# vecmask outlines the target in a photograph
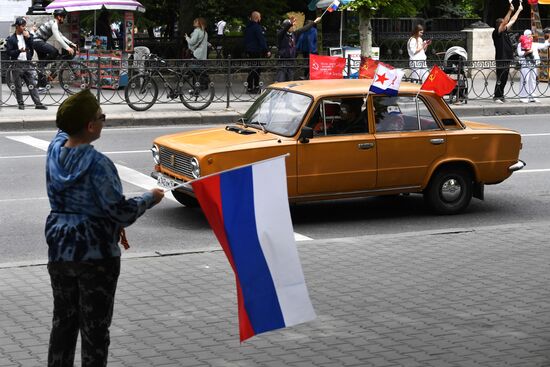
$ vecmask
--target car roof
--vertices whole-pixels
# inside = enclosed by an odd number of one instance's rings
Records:
[[[371,79],[328,79],[326,80],[304,80],[285,82],[275,83],[269,86],[275,88],[287,89],[312,95],[315,97],[320,97],[328,95],[335,95],[366,94],[373,80]],[[399,89],[399,93],[418,93],[421,85],[408,82],[401,82]],[[432,94],[429,92],[423,92],[422,93]]]

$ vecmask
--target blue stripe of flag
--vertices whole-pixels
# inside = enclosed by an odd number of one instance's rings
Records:
[[[271,330],[286,327],[272,278],[259,241],[256,226],[254,204],[253,171],[251,166],[223,173],[220,178],[220,185],[223,215],[227,237],[230,246],[243,295],[244,304],[253,328],[256,334]]]
[[[397,96],[398,92],[398,90],[390,89],[391,88],[383,89],[379,88],[371,84],[370,91],[379,94],[383,94],[391,96]]]

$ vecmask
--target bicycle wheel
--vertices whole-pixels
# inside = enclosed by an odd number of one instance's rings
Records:
[[[193,72],[188,72],[182,76],[178,82],[178,91],[181,101],[188,109],[195,110],[203,110],[209,106],[214,98],[215,94],[214,84],[209,79],[206,73],[201,74]],[[203,80],[201,81],[201,75]]]
[[[80,62],[74,61],[69,61],[61,64],[59,71],[59,81],[62,88],[69,94],[73,94],[78,92],[82,90],[90,88],[91,82],[91,73],[89,69],[85,65]]]
[[[153,106],[157,99],[158,95],[158,87],[153,77],[147,74],[137,74],[130,79],[125,89],[125,100],[129,107],[137,111],[144,111]]]

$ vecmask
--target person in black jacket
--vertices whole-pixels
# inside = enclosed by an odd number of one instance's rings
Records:
[[[283,60],[282,63],[282,67],[278,70],[276,80],[278,82],[294,80],[294,61],[296,57],[296,41],[300,34],[309,30],[316,24],[320,22],[321,17],[317,17],[315,20],[296,30],[292,30],[296,22],[296,17],[290,17],[289,19],[285,19],[282,23],[281,28],[277,33],[278,49],[280,59],[287,59],[292,60],[291,62]]]
[[[504,91],[508,78],[510,65],[514,55],[514,48],[508,32],[517,19],[523,8],[521,0],[518,9],[513,15],[514,7],[510,1],[510,6],[508,11],[504,18],[500,18],[496,19],[495,29],[492,34],[492,37],[495,48],[496,74],[496,81],[493,100],[497,103],[505,103]]]
[[[13,25],[15,28],[15,33],[6,39],[8,57],[13,63],[11,76],[19,109],[23,110],[25,108],[23,99],[21,78],[26,84],[30,95],[35,105],[35,109],[48,109],[41,103],[36,86],[37,87],[36,71],[29,62],[32,59],[34,51],[32,46],[33,42],[32,35],[26,29],[26,21],[23,17],[18,17]]]
[[[258,59],[266,57],[269,58],[271,54],[268,47],[262,26],[260,25],[261,15],[258,11],[253,11],[250,16],[249,21],[244,31],[244,45],[246,57],[250,59]],[[259,84],[261,69],[258,67],[253,67],[247,77],[247,91],[252,94],[257,94],[261,92]],[[250,63],[255,64],[255,61]]]

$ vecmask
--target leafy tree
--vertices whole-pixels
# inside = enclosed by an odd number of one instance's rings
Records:
[[[401,15],[408,14],[408,16],[417,14],[419,10],[426,1],[421,0],[414,2],[407,0],[354,0],[347,5],[347,8],[358,12],[359,16],[359,31],[362,56],[363,55],[369,56],[371,54],[372,44],[372,34],[371,19],[374,15],[396,17]]]

